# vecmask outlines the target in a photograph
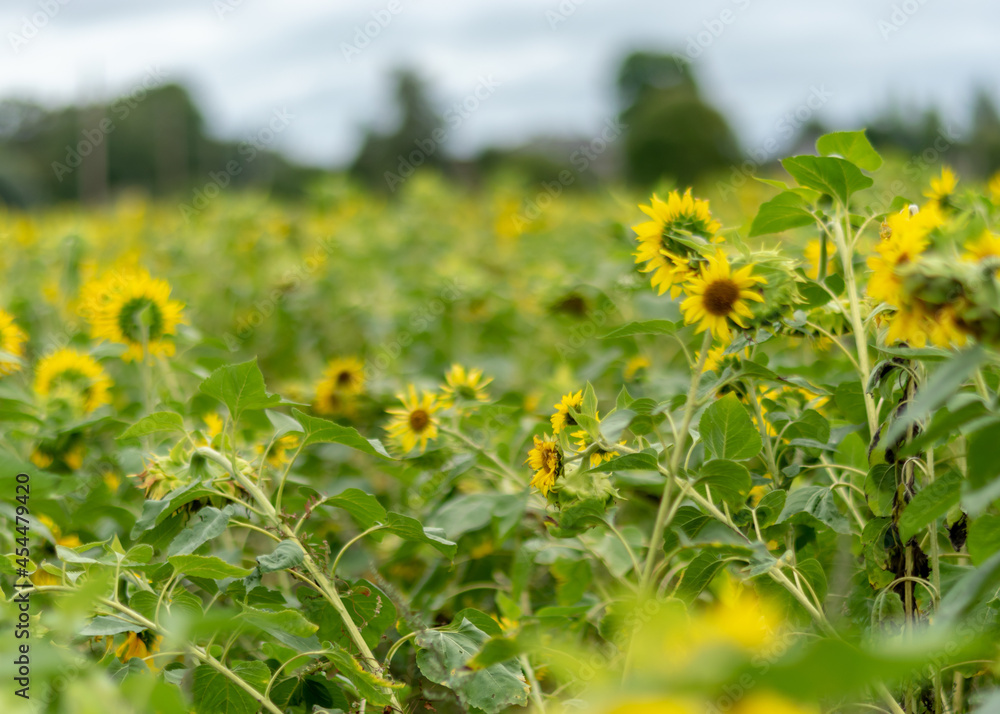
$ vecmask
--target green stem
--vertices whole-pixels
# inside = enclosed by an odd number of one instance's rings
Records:
[[[764,419],[763,412],[757,392],[755,382],[751,377],[748,381],[748,388],[752,397],[751,402],[757,421],[758,427],[764,448],[768,467],[775,483],[777,483],[779,474],[773,444],[770,436],[767,430],[767,425]]]
[[[367,529],[350,540],[342,547],[335,559],[330,569],[331,577],[336,577],[336,571],[342,557],[351,545],[372,533],[389,527],[388,525],[382,524],[378,524]]]

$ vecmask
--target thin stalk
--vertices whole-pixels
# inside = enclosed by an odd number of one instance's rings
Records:
[[[767,425],[764,419],[763,412],[756,389],[756,383],[751,377],[748,381],[748,391],[752,394],[751,404],[755,413],[758,427],[763,444],[768,467],[773,477],[776,483],[779,475],[775,455],[774,446],[770,436],[767,430]]]

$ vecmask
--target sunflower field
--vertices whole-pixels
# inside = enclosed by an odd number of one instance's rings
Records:
[[[621,187],[571,194],[525,209],[526,187],[500,181],[473,191],[420,171],[390,200],[329,177],[301,203],[226,191],[196,212],[127,195],[105,208],[0,213],[0,551],[1,711],[61,713],[504,712],[607,714],[994,713],[1000,711],[1000,358],[1000,179],[981,187],[940,166],[909,194],[861,131],[821,136],[814,155],[786,157],[771,178],[696,188],[664,186],[650,197]]]

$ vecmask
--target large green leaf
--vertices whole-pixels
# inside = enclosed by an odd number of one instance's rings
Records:
[[[897,490],[895,466],[890,464],[875,464],[869,471],[864,482],[864,490],[868,506],[876,516],[887,517],[892,515]]]
[[[726,563],[721,554],[712,550],[707,550],[700,553],[692,559],[684,571],[680,582],[674,594],[677,597],[689,603],[693,602]]]
[[[978,517],[968,525],[967,548],[973,562],[979,566],[1000,550],[1000,515],[989,514]]]
[[[811,485],[796,489],[788,493],[783,509],[776,522],[781,523],[791,520],[798,521],[804,518],[815,521],[831,528],[836,532],[846,534],[851,532],[848,520],[838,509],[835,502],[834,495],[829,488],[816,485]]]
[[[240,687],[225,675],[209,665],[200,665],[194,671],[192,683],[195,711],[199,714],[255,714],[260,708],[258,699]],[[260,693],[266,689],[271,674],[266,664],[260,661],[239,662],[230,667],[233,672]],[[263,695],[259,694],[259,700],[263,700]]]
[[[356,488],[349,488],[337,495],[326,499],[324,505],[340,508],[348,512],[361,529],[367,529],[378,523],[385,523],[387,518],[386,512],[375,496],[366,493]]]
[[[318,443],[338,443],[374,456],[378,456],[388,459],[392,458],[378,439],[366,439],[354,428],[342,426],[334,422],[309,415],[297,409],[292,408],[292,413],[298,422],[302,425],[305,435],[303,446]]]
[[[167,551],[168,555],[182,555],[192,553],[203,544],[220,535],[225,531],[235,506],[227,506],[223,511],[207,505],[198,512],[187,527],[177,535],[171,543]]]
[[[182,416],[174,412],[162,411],[148,415],[134,424],[116,438],[122,440],[140,437],[155,433],[170,432],[184,432]]]
[[[762,445],[761,437],[745,408],[734,394],[729,393],[709,406],[701,416],[699,427],[701,438],[715,457],[722,459],[742,460],[752,458],[760,452]]]
[[[700,490],[708,486],[714,499],[723,501],[735,510],[739,508],[747,499],[751,486],[751,479],[750,474],[746,467],[739,463],[725,459],[714,459],[703,464],[700,470],[701,475],[697,483]]]
[[[866,136],[864,130],[828,133],[818,138],[816,144],[818,152],[823,156],[838,155],[863,169],[870,171],[875,171],[880,168],[883,162],[882,158],[874,148]]]
[[[678,328],[678,324],[668,320],[657,319],[643,321],[631,322],[621,326],[602,336],[601,339],[614,339],[639,335],[653,334],[656,335],[671,335],[675,333]]]
[[[802,155],[783,159],[781,163],[788,173],[792,175],[800,185],[818,190],[839,200],[845,206],[851,194],[873,185],[872,179],[864,175],[859,168],[849,161],[839,158]]]
[[[455,691],[464,706],[477,708],[491,714],[497,714],[511,706],[526,706],[529,688],[519,665],[514,661],[496,663],[481,669],[469,669],[467,665],[491,637],[464,618],[458,626],[450,629],[426,630],[416,635],[417,653],[417,663],[423,675],[432,681]]]
[[[168,557],[168,562],[174,566],[175,572],[191,576],[218,579],[237,577],[244,577],[250,574],[252,570],[233,565],[215,556],[208,556],[188,554],[189,555],[176,555]]]
[[[219,400],[226,405],[234,419],[238,420],[241,414],[247,410],[261,410],[281,404],[281,397],[267,393],[263,376],[255,358],[246,362],[233,365],[226,365],[215,370],[200,386],[200,391]]]
[[[130,536],[134,540],[144,532],[158,525],[179,508],[184,505],[200,498],[214,494],[213,490],[197,481],[181,487],[169,493],[162,500],[148,500],[143,503],[142,513],[133,526]]]
[[[945,514],[960,501],[962,482],[961,475],[955,471],[949,471],[918,492],[905,508],[898,522],[900,539],[905,543],[927,525]]]
[[[387,516],[388,531],[406,540],[411,541],[425,543],[433,547],[449,558],[454,558],[457,551],[457,544],[443,537],[443,531],[438,528],[423,527],[419,521],[411,517],[396,513],[390,512]]]
[[[792,191],[783,191],[769,201],[761,205],[751,225],[749,235],[751,237],[781,232],[787,230],[812,224],[815,220],[814,216],[810,213],[804,200],[801,196]]]

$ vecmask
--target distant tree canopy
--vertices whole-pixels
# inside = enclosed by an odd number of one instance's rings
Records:
[[[423,83],[415,73],[402,69],[395,74],[395,97],[399,118],[396,128],[389,133],[368,130],[361,148],[350,168],[351,174],[373,187],[385,190],[394,188],[396,180],[403,181],[420,166],[445,166],[447,162],[443,146],[444,135],[443,120],[433,107]]]
[[[617,82],[623,122],[628,125],[623,151],[626,179],[647,187],[666,177],[672,178],[680,184],[690,184],[706,174],[725,169],[742,160],[738,143],[725,118],[700,97],[695,80],[686,63],[670,55],[640,52],[627,56],[620,69]]]
[[[54,201],[99,200],[122,189],[137,188],[153,195],[165,195],[204,185],[225,172],[232,185],[260,185],[284,194],[296,192],[305,179],[316,172],[294,166],[262,143],[217,141],[207,135],[204,120],[187,91],[178,85],[166,85],[106,103],[50,110],[29,102],[14,100],[0,101],[0,201],[17,205]],[[227,163],[237,161],[234,172],[227,171]]]

